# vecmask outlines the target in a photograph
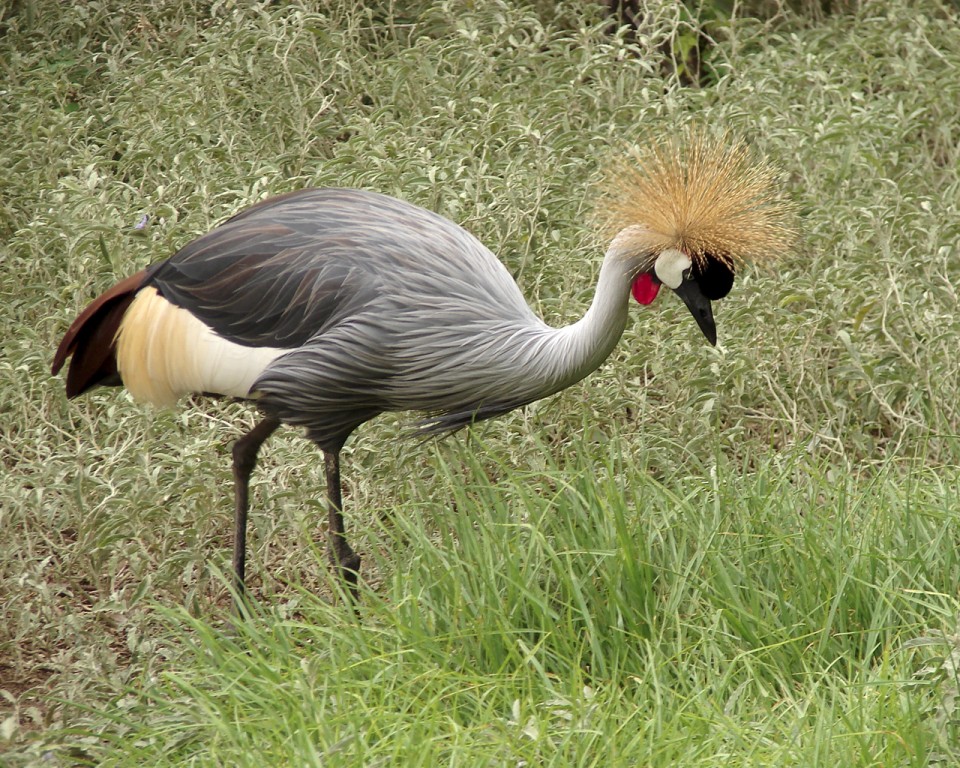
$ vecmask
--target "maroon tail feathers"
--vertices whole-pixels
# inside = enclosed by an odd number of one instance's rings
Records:
[[[66,391],[68,398],[76,397],[96,385],[116,386],[122,383],[118,374],[115,351],[115,338],[125,312],[147,277],[148,270],[143,270],[118,283],[95,300],[74,320],[57,349],[52,365],[52,373],[57,374],[69,356],[74,356],[67,372]]]

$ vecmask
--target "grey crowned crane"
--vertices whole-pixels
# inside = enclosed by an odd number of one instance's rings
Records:
[[[355,599],[361,560],[347,542],[342,511],[339,452],[354,429],[384,411],[424,411],[415,434],[447,433],[512,410],[566,388],[592,372],[606,359],[625,330],[631,293],[643,306],[652,303],[663,285],[680,297],[711,344],[717,341],[711,302],[727,295],[742,262],[773,258],[792,244],[791,206],[777,189],[775,170],[753,157],[743,142],[692,132],[683,140],[665,140],[631,152],[610,176],[597,208],[609,242],[592,303],[582,319],[564,328],[551,328],[532,312],[505,266],[465,229],[430,211],[374,192],[351,189],[307,189],[271,198],[248,208],[167,258],[119,282],[90,304],[73,322],[56,351],[52,367],[55,375],[72,355],[65,388],[71,399],[98,385],[125,386],[136,399],[168,407],[192,392],[249,400],[264,418],[234,445],[235,531],[233,565],[238,595],[243,596],[249,480],[261,445],[282,424],[300,427],[324,454],[328,500],[328,556]]]

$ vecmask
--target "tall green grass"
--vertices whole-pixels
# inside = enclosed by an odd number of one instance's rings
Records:
[[[958,518],[960,365],[956,351],[960,175],[960,37],[953,3],[876,0],[840,13],[692,19],[670,2],[651,3],[639,34],[612,33],[600,7],[582,3],[241,4],[228,2],[56,3],[40,0],[4,9],[0,125],[0,295],[0,760],[13,765],[938,765],[956,761]],[[320,455],[291,430],[270,440],[255,478],[249,568],[258,619],[238,626],[229,621],[230,443],[254,422],[241,406],[197,400],[175,413],[144,410],[113,389],[68,402],[48,369],[54,346],[79,308],[114,281],[161,257],[262,196],[308,185],[354,185],[394,194],[460,221],[502,257],[534,308],[555,325],[576,319],[589,303],[603,247],[589,229],[593,184],[620,146],[692,121],[740,133],[784,169],[784,184],[802,208],[803,244],[768,271],[746,271],[717,310],[720,346],[706,347],[679,301],[638,309],[612,359],[582,385],[463,435],[423,446],[399,442],[404,417],[386,416],[357,431],[344,454],[350,539],[365,558],[361,624],[335,603],[323,558]],[[711,37],[709,85],[688,89],[663,56],[672,39],[706,30]]]
[[[108,708],[78,715],[79,759],[98,765],[376,765],[607,765],[926,765],[958,735],[943,710],[942,685],[950,639],[930,628],[951,626],[957,606],[954,590],[960,571],[948,510],[957,508],[957,476],[933,478],[923,471],[907,486],[886,470],[836,481],[797,455],[724,480],[696,478],[681,493],[649,477],[646,466],[609,450],[595,459],[532,475],[507,467],[496,483],[466,454],[461,468],[443,467],[444,501],[421,503],[382,523],[376,532],[390,577],[362,597],[362,624],[347,610],[300,591],[288,605],[260,605],[255,619],[241,624],[164,609],[164,641],[176,664],[153,658],[149,673]]]

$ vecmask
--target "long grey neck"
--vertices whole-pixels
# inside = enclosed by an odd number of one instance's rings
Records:
[[[632,277],[625,261],[608,253],[602,265],[593,300],[587,312],[579,321],[559,329],[550,328],[539,346],[537,357],[552,391],[558,391],[580,380],[600,366],[616,346],[626,326]]]

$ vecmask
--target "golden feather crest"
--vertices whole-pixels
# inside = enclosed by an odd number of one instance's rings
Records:
[[[652,251],[652,257],[669,248],[679,249],[698,261],[712,255],[735,267],[749,261],[761,262],[771,260],[790,249],[796,240],[795,206],[781,191],[776,167],[754,156],[744,141],[726,134],[713,138],[701,129],[688,129],[679,136],[651,141],[644,146],[631,148],[622,162],[609,167],[596,204],[595,217],[608,241],[629,226],[639,225],[637,245]]]

